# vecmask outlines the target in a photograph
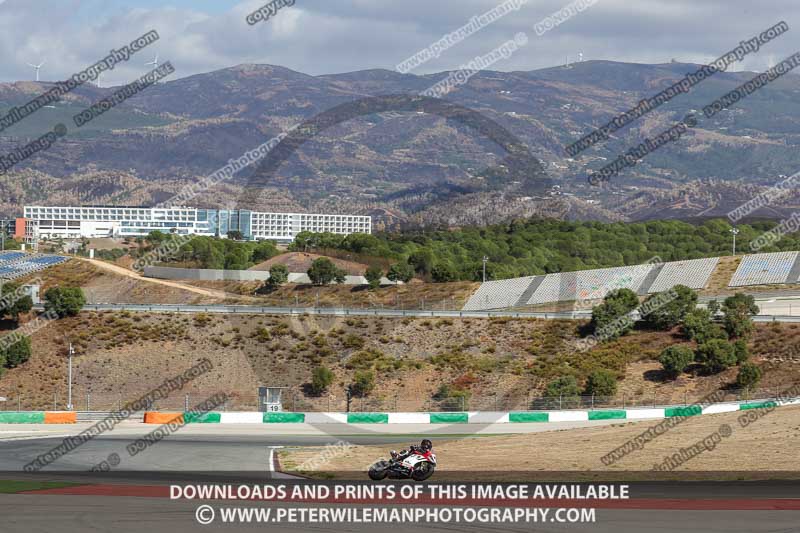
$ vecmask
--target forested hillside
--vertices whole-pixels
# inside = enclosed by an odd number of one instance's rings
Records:
[[[479,280],[482,273],[482,257],[488,256],[487,278],[494,279],[644,263],[655,257],[668,261],[731,255],[731,226],[724,220],[718,219],[695,224],[672,220],[635,223],[574,222],[532,219],[481,228],[464,228],[460,230],[369,235],[355,234],[345,237],[339,235],[300,233],[292,246],[293,250],[343,254],[363,262],[409,262],[420,275],[433,277],[434,281]],[[758,222],[748,225],[739,225],[737,253],[750,253],[749,242],[775,226],[775,222]],[[794,232],[759,252],[770,252],[800,249],[800,234]]]

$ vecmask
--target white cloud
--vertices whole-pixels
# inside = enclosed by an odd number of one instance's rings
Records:
[[[267,2],[260,0],[241,1],[222,13],[208,13],[183,0],[173,0],[176,6],[113,8],[104,3],[55,0],[0,0],[0,52],[4,59],[0,80],[32,79],[33,71],[26,63],[47,60],[41,76],[47,80],[63,79],[103,57],[112,48],[117,48],[152,29],[158,30],[161,40],[106,76],[105,82],[125,83],[141,75],[156,51],[162,61],[170,60],[181,77],[243,63],[269,63],[311,74],[322,74],[374,68],[390,68],[496,4],[501,0],[352,0],[344,3],[327,0],[296,0],[295,5],[281,9],[272,19],[250,27],[243,18]],[[531,31],[536,22],[567,4],[568,0],[530,1],[523,8],[475,34],[413,72],[422,73],[453,69],[505,41],[519,31],[530,31],[531,41],[524,51],[494,66],[498,70],[532,70],[562,63],[565,57],[583,52],[585,59],[663,63],[673,58],[690,63],[711,59],[780,20],[786,20],[790,26],[800,26],[800,4],[794,0],[770,0],[756,4],[743,0],[599,0],[595,5],[539,38]],[[747,59],[744,67],[765,70],[771,61],[791,55],[793,40],[790,33],[769,44],[767,49]]]

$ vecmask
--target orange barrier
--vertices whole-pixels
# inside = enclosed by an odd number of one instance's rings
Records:
[[[77,419],[76,412],[44,412],[44,424],[72,424],[76,423]]]
[[[183,413],[152,412],[145,412],[144,417],[144,424],[166,424],[174,422],[183,424]]]

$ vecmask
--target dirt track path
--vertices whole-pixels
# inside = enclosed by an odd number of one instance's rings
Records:
[[[162,285],[195,293],[201,295],[222,300],[229,299],[242,299],[247,300],[258,301],[254,298],[240,295],[227,293],[223,291],[202,288],[177,282],[145,277],[136,272],[117,265],[94,259],[82,258],[75,258],[87,262],[97,267],[114,273],[115,274],[135,279],[140,281]]]

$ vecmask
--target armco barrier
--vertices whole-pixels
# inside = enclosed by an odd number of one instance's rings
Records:
[[[46,412],[42,411],[20,412],[15,412],[8,411],[4,412],[0,412],[0,424],[75,424],[77,419],[76,412]]]
[[[654,408],[603,410],[522,411],[504,412],[446,412],[424,413],[412,412],[398,413],[362,412],[341,413],[323,412],[304,413],[284,412],[271,413],[249,412],[213,412],[200,415],[148,412],[144,418],[145,423],[160,424],[169,422],[179,417],[184,417],[187,423],[258,424],[267,423],[352,424],[444,424],[533,423],[568,422],[580,421],[660,419],[674,417],[687,417],[744,410],[800,404],[800,398],[783,400],[765,400],[714,404],[706,406],[695,405]]]

